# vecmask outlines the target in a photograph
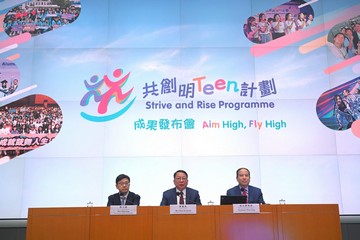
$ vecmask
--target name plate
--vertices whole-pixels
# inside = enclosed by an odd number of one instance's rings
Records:
[[[114,205],[110,206],[110,215],[136,215],[137,213],[137,205]]]
[[[233,204],[233,213],[260,213],[260,209],[259,204]]]
[[[186,205],[170,205],[170,214],[194,214],[198,213],[196,211],[197,209],[195,204],[190,204]]]

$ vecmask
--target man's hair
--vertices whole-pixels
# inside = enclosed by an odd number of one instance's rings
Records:
[[[186,171],[182,170],[177,170],[174,174],[173,176],[175,180],[175,178],[176,174],[180,172],[185,174],[187,178],[188,176],[188,175]]]
[[[121,174],[117,176],[116,180],[116,184],[120,181],[125,178],[129,180],[130,183],[130,177],[129,176],[124,174]]]
[[[238,172],[241,170],[246,170],[248,173],[250,177],[250,173],[249,169],[245,168],[246,167],[242,167],[240,168],[236,171],[236,179],[238,176]]]
[[[334,37],[335,39],[338,35],[342,35],[345,39],[345,35],[342,33],[340,32],[336,34],[335,33]]]

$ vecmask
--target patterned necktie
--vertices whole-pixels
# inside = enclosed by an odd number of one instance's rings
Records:
[[[180,197],[179,204],[184,204],[184,198],[182,190],[180,193]]]
[[[246,199],[246,203],[248,203],[248,197],[247,192],[246,188],[241,188],[242,194],[242,195],[247,197]]]
[[[125,205],[125,197],[121,196],[120,198],[121,202],[121,205]]]

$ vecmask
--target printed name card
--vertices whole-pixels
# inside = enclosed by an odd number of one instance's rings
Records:
[[[170,205],[170,214],[196,214],[196,211],[197,209],[195,204],[189,204],[187,205]]]
[[[259,204],[233,204],[233,213],[260,213],[260,209]]]
[[[110,206],[110,215],[136,215],[137,213],[137,205],[112,205],[114,206]]]

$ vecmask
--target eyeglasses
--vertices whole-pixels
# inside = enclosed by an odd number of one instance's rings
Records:
[[[180,178],[182,177],[175,178],[176,181],[185,181],[188,179],[186,177]]]
[[[128,186],[131,184],[129,182],[123,183],[119,182],[118,185],[127,187]]]

